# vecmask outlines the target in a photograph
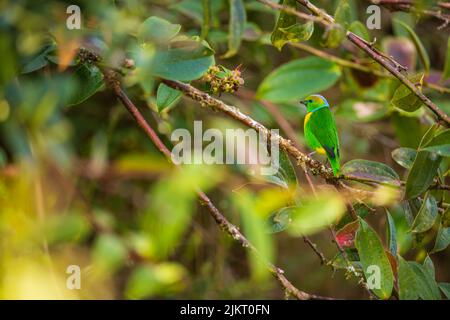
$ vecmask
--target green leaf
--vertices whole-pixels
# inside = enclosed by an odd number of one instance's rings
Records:
[[[283,231],[287,229],[291,221],[291,216],[294,209],[294,207],[287,207],[279,210],[270,215],[268,221],[269,232],[272,233],[277,233]]]
[[[299,100],[310,94],[316,93],[329,88],[334,85],[341,75],[341,71],[338,65],[326,60],[316,57],[309,57],[292,61],[283,65],[275,70],[266,77],[258,88],[257,95],[257,99],[263,99],[278,103],[281,102],[289,102]]]
[[[228,41],[228,51],[221,58],[228,58],[234,56],[238,51],[242,40],[242,36],[244,32],[246,21],[246,11],[244,5],[243,0],[229,0],[230,12],[229,30]]]
[[[173,263],[160,263],[162,264],[152,265],[147,264],[138,266],[134,268],[128,280],[124,295],[129,299],[139,299],[148,298],[157,295],[168,295],[184,287],[182,281],[186,274],[185,269],[180,265]]]
[[[205,41],[185,40],[185,41],[171,42],[171,48],[167,50],[161,50],[156,52],[149,66],[147,66],[145,71],[156,76],[159,76],[166,79],[184,81],[194,80],[200,78],[214,63],[214,52]]]
[[[76,69],[72,76],[77,83],[75,91],[68,100],[66,104],[70,106],[79,104],[83,102],[93,95],[104,86],[103,77],[102,73],[97,66],[90,64],[80,64]]]
[[[259,256],[262,260],[257,257],[253,254],[249,253],[250,264],[253,277],[257,279],[264,279],[270,275],[267,271],[266,265],[260,261],[272,261],[274,248],[273,242],[271,236],[267,231],[267,222],[259,213],[256,209],[256,200],[251,194],[244,192],[234,197],[234,201],[240,210],[244,231],[250,242],[256,247],[259,252]]]
[[[53,43],[45,46],[22,66],[22,72],[23,74],[33,72],[42,68],[48,65],[49,61],[47,57],[48,55],[56,49],[56,45]]]
[[[417,35],[412,28],[402,21],[398,20],[397,19],[396,24],[402,26],[407,32],[409,36],[413,42],[419,55],[419,57],[426,72],[428,73],[430,69],[430,59],[427,52],[424,47],[420,39]]]
[[[160,112],[174,105],[179,99],[182,95],[183,94],[179,91],[170,87],[169,87],[163,83],[162,83],[158,86],[157,93],[157,97],[156,102],[159,113]]]
[[[375,232],[364,220],[360,219],[360,227],[357,233],[355,242],[366,279],[368,279],[372,276],[371,269],[375,266],[379,267],[381,277],[379,288],[372,289],[373,293],[382,299],[388,299],[391,295],[394,283],[394,277],[390,262],[386,254],[380,239]]]
[[[354,33],[363,39],[367,41],[370,41],[370,34],[365,25],[359,21],[355,21],[351,23],[348,29],[349,31]]]
[[[274,175],[264,175],[263,178],[267,181],[275,184],[280,186],[284,188],[297,187],[297,177],[293,166],[287,154],[284,150],[279,150],[279,167],[277,173]]]
[[[401,300],[416,300],[419,298],[418,285],[415,273],[409,263],[403,259],[399,254],[398,257],[399,264],[398,269],[398,276],[399,298]]]
[[[349,25],[351,21],[351,9],[348,0],[340,0],[337,6],[336,10],[334,14],[335,20],[338,24],[333,25],[327,29],[324,35],[325,39],[323,45],[330,48],[337,48],[342,42],[345,39],[346,29]]]
[[[388,224],[388,238],[389,250],[394,257],[397,256],[397,239],[395,223],[391,215],[387,209],[386,212]]]
[[[337,6],[335,13],[334,12],[335,21],[341,25],[345,28],[346,28],[350,25],[352,18],[351,9],[348,0],[340,0]]]
[[[391,155],[394,160],[401,166],[407,169],[411,169],[417,154],[417,151],[411,148],[400,147],[392,151]]]
[[[424,232],[430,229],[434,224],[438,214],[438,209],[437,204],[435,198],[428,193],[425,200],[424,200],[420,209],[417,215],[414,220],[411,230],[413,232],[419,233]]]
[[[326,47],[329,48],[336,48],[340,46],[342,42],[345,38],[345,29],[344,29],[339,25],[334,24],[328,28],[324,34],[324,40],[321,44]]]
[[[443,131],[438,134],[428,143],[425,146],[422,150],[433,152],[441,156],[450,157],[450,129],[448,129]]]
[[[440,156],[432,152],[424,151],[419,151],[415,159],[412,167],[408,175],[406,182],[405,195],[406,199],[410,199],[414,198],[418,196],[428,189],[428,187],[432,184],[437,172],[442,159]]]
[[[429,255],[428,254],[423,263],[423,265],[425,269],[430,275],[434,280],[435,277],[435,269],[434,264]]]
[[[211,1],[209,0],[203,0],[201,1],[202,5],[202,9],[203,13],[202,18],[203,18],[202,25],[201,34],[201,38],[204,39],[207,37],[209,30],[210,26],[211,14]]]
[[[112,273],[117,270],[124,265],[125,261],[127,257],[127,250],[121,239],[114,235],[110,234],[102,234],[96,239],[93,250],[93,260],[95,265],[103,272],[110,272]]]
[[[450,227],[450,208],[447,208],[444,212],[441,217],[441,222],[442,226],[446,227]]]
[[[411,112],[415,111],[420,108],[422,104],[422,100],[405,85],[401,84],[395,91],[393,96],[391,102],[394,106],[404,111]],[[418,74],[408,79],[413,83],[422,83],[423,76],[422,74]]]
[[[178,34],[181,29],[181,25],[177,24],[173,24],[168,21],[158,17],[154,16],[148,18],[143,22],[139,28],[137,36],[140,43],[151,42],[157,44],[162,44],[167,43]]]
[[[449,78],[450,78],[450,38],[449,36],[447,43],[447,47],[445,64],[441,80],[444,81]]]
[[[281,29],[290,27],[296,25],[296,17],[283,11],[280,11],[275,27],[271,35],[271,43],[280,51],[284,45],[289,41],[287,38],[285,33],[281,31]],[[297,3],[296,0],[283,0],[281,4],[289,7],[296,8]]]
[[[345,204],[340,196],[331,192],[327,193],[324,192],[316,198],[308,199],[303,202],[301,206],[294,208],[291,213],[292,221],[287,231],[294,236],[302,236],[311,234],[319,231],[335,222],[345,213],[346,209]]]
[[[313,21],[309,21],[303,24],[299,23],[285,28],[278,29],[284,34],[284,39],[278,39],[274,44],[277,48],[282,49],[278,46],[283,41],[282,45],[287,42],[298,42],[305,41],[309,40],[312,35],[314,31],[314,25]]]
[[[342,168],[342,174],[353,177],[360,178],[370,179],[378,182],[382,182],[391,183],[396,185],[400,185],[399,177],[397,173],[391,168],[383,163],[367,160],[358,159],[354,159],[344,164]]]
[[[446,249],[450,244],[450,227],[445,227],[441,225],[440,225],[436,238],[434,247],[432,251],[432,253],[438,252]]]
[[[422,202],[417,198],[414,198],[403,202],[403,206],[405,217],[407,222],[410,227],[413,225],[414,219],[419,211],[421,207]]]
[[[424,266],[416,262],[408,262],[415,275],[418,291],[419,297],[424,300],[437,300],[441,299],[441,295],[439,289],[435,280],[426,269]]]
[[[63,242],[75,242],[83,240],[90,232],[90,226],[89,222],[86,217],[81,214],[73,212],[68,213],[70,214],[62,215],[55,215],[47,219],[45,226],[46,240],[51,244],[57,244]]]
[[[426,132],[422,138],[420,142],[419,147],[423,148],[427,145],[433,140],[436,135],[439,126],[437,125],[439,124],[435,124],[431,126],[430,127]]]
[[[439,287],[446,297],[448,299],[450,299],[450,283],[446,283],[443,282],[439,283]]]

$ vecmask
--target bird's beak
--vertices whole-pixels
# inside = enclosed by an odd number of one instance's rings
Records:
[[[300,103],[302,105],[306,108],[306,101],[305,100],[301,100]]]

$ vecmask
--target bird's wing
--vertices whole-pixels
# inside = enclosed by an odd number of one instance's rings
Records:
[[[324,108],[317,111],[312,115],[308,125],[312,133],[320,144],[324,149],[329,157],[334,158],[339,158],[339,143],[335,121],[332,113],[329,108]]]

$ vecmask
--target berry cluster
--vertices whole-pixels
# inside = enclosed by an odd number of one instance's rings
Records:
[[[203,80],[209,85],[210,89],[213,94],[219,94],[219,95],[223,92],[227,93],[231,93],[235,92],[244,84],[244,80],[241,76],[240,66],[239,66],[233,70],[230,70],[224,67],[219,65],[210,67],[206,74],[203,76]]]

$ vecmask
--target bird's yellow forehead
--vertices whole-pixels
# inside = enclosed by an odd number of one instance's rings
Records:
[[[310,95],[304,100],[312,100],[313,103],[327,103],[326,99],[323,96],[319,95]]]

